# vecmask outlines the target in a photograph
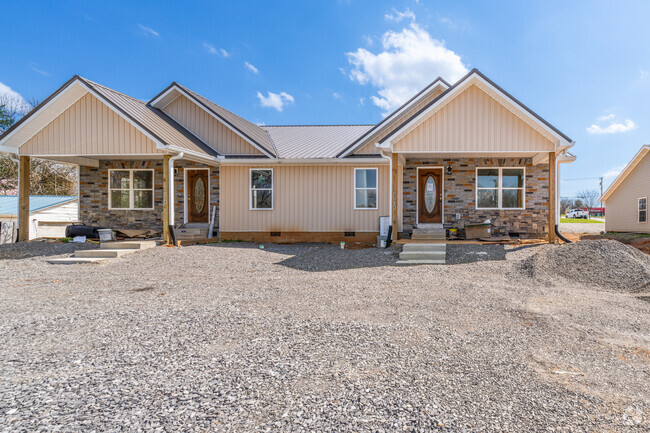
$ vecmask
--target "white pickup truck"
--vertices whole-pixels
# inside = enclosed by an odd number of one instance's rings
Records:
[[[589,217],[589,212],[581,209],[571,209],[573,210],[568,210],[566,213],[566,218],[575,219],[588,219]]]

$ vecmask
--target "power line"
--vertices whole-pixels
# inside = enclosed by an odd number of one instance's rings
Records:
[[[581,178],[563,179],[560,180],[564,181],[575,181],[586,180],[590,180],[601,179],[601,177],[590,177],[586,178]]]

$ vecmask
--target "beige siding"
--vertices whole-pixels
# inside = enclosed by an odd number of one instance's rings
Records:
[[[638,198],[646,197],[650,200],[650,153],[648,153],[630,173],[606,201],[606,231],[613,231],[640,232],[650,233],[650,223],[638,223]]]
[[[274,166],[274,210],[249,210],[249,174],[250,166],[221,166],[221,228],[223,232],[269,231],[290,232],[340,232],[344,231],[367,232],[377,232],[379,228],[379,216],[389,216],[389,172],[388,165],[318,165],[306,166],[282,165]],[[378,210],[353,210],[354,167],[378,167]],[[257,168],[271,168],[260,165]]]
[[[165,108],[164,111],[192,132],[219,152],[226,155],[239,154],[263,154],[261,152],[210,114],[186,97],[181,95]]]
[[[91,94],[89,92],[24,144],[20,149],[21,154],[28,155],[126,155],[159,153],[154,142]]]
[[[384,127],[386,129],[381,129],[380,132],[375,134],[367,139],[371,141],[354,154],[376,154],[380,151],[376,148],[375,144],[403,122],[421,109],[427,104],[440,95],[444,91],[438,89],[407,111]]]
[[[554,144],[478,87],[472,85],[416,128],[394,144],[394,149],[399,152],[521,152],[549,151],[554,149]]]

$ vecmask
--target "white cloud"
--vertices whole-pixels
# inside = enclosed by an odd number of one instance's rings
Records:
[[[351,79],[362,84],[369,83],[378,89],[378,96],[371,96],[373,103],[384,110],[385,115],[399,106],[432,81],[439,76],[452,83],[456,81],[468,72],[459,55],[447,48],[442,41],[432,38],[430,34],[415,23],[411,24],[399,32],[389,31],[383,34],[382,39],[383,51],[375,54],[363,48],[359,48],[353,52],[347,53],[348,60],[354,67],[350,74]]]
[[[36,72],[44,76],[49,76],[49,72],[45,71],[34,66],[31,66],[31,69]]]
[[[616,115],[612,113],[604,115],[602,115],[597,118],[598,121],[605,121],[613,119]]]
[[[594,124],[587,128],[587,132],[591,134],[612,134],[626,132],[632,130],[636,128],[636,124],[630,119],[627,119],[622,122],[617,122],[609,124],[607,127],[602,127],[598,125]]]
[[[215,54],[215,55],[219,54],[225,58],[229,57],[233,54],[229,52],[222,48],[217,49],[214,45],[204,40],[203,45],[203,46],[206,51],[211,54]]]
[[[611,179],[615,178],[623,171],[626,166],[625,164],[620,166],[612,168],[603,174],[603,178],[606,179]]]
[[[407,7],[402,13],[393,8],[391,13],[385,14],[385,20],[390,21],[399,22],[406,18],[410,18],[413,22],[416,18],[414,13]]]
[[[259,70],[253,65],[247,61],[245,61],[245,67],[249,70],[255,74],[259,74]]]
[[[367,46],[373,46],[374,42],[373,38],[371,36],[365,35],[364,34],[363,38]]]
[[[332,96],[336,99],[343,99],[343,95],[337,92],[333,92]]]
[[[31,108],[22,95],[12,89],[8,86],[1,82],[0,83],[0,104],[8,106],[9,111],[15,111],[21,114],[27,113]]]
[[[229,52],[222,48],[220,48],[220,52],[223,57],[227,58],[231,56],[233,54]]]
[[[159,33],[150,27],[140,24],[138,24],[138,25],[140,29],[146,36],[150,36],[159,37]]]
[[[365,98],[361,97],[360,99],[359,97],[359,103],[362,107],[365,103]]]
[[[294,102],[294,97],[284,91],[278,94],[268,91],[266,97],[259,92],[257,93],[257,97],[259,100],[262,107],[270,107],[275,109],[280,112],[283,111],[284,106]]]

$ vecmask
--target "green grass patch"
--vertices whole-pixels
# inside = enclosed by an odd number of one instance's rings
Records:
[[[564,218],[564,217],[560,219],[560,223],[595,223],[604,224],[604,221],[591,219],[584,219],[568,218]]]

